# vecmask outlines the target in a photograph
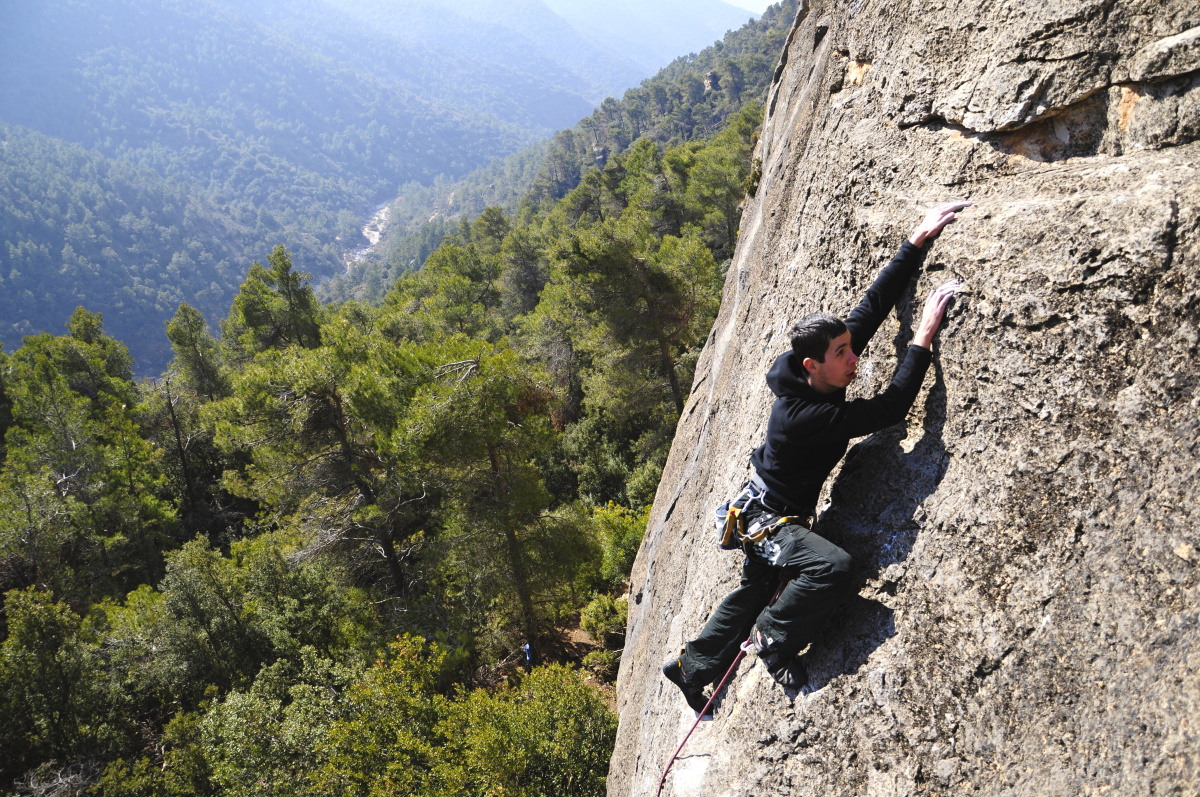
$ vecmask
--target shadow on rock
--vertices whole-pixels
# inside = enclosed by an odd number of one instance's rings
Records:
[[[946,418],[946,388],[941,369],[935,358],[933,366],[934,380],[924,402],[923,434],[907,452],[901,444],[908,436],[907,427],[895,427],[875,434],[851,448],[831,488],[831,505],[814,525],[814,531],[844,548],[855,561],[858,587],[892,565],[904,562],[912,551],[924,520],[924,503],[937,489],[946,474],[949,460],[942,437]]]
[[[823,688],[839,675],[853,675],[861,669],[873,652],[895,633],[893,610],[877,601],[854,595],[848,599],[838,613],[837,619],[803,656],[808,672],[808,687],[814,691]]]
[[[814,531],[844,548],[855,561],[854,576],[847,597],[805,655],[811,691],[820,690],[838,676],[858,673],[873,652],[896,632],[892,608],[856,593],[868,582],[881,577],[880,591],[893,592],[924,523],[924,504],[945,477],[949,458],[942,438],[947,416],[947,389],[936,355],[932,367],[934,380],[924,402],[921,437],[906,450],[903,442],[910,436],[906,427],[894,427],[873,435],[851,448],[831,488],[831,505],[814,525]],[[902,357],[910,339],[911,304],[902,310],[902,332],[894,342],[898,357]]]

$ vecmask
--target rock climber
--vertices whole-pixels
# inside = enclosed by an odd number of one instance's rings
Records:
[[[929,294],[913,339],[889,386],[874,397],[846,400],[846,388],[855,379],[860,353],[899,299],[922,262],[928,245],[970,202],[950,202],[932,209],[872,284],[863,299],[845,320],[821,311],[802,318],[790,329],[791,350],[778,357],[765,378],[776,398],[771,409],[764,443],[750,455],[754,474],[742,495],[753,494],[741,515],[745,523],[782,522],[767,538],[741,543],[746,554],[739,586],[715,609],[698,637],[686,644],[680,656],[663,666],[664,675],[681,689],[691,709],[703,713],[710,702],[703,689],[719,680],[735,659],[742,644],[757,654],[771,676],[785,688],[798,690],[808,681],[802,658],[797,658],[828,618],[846,583],[852,559],[844,550],[810,530],[821,487],[847,449],[851,439],[870,434],[902,421],[916,398],[932,357],[933,340],[949,303],[962,286],[954,280],[941,285]],[[782,576],[787,579],[773,604],[772,600]]]

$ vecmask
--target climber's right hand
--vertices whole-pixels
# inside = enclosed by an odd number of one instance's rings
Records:
[[[912,244],[919,247],[924,245],[927,241],[937,237],[943,228],[955,219],[957,213],[973,203],[966,201],[955,201],[941,204],[930,210],[909,239]]]

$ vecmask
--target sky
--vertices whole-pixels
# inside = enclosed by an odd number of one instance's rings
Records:
[[[729,4],[760,14],[768,7],[779,0],[724,0]]]

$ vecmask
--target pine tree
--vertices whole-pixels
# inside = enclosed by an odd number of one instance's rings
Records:
[[[278,245],[269,256],[267,269],[255,261],[233,302],[229,315],[222,324],[222,338],[231,359],[238,363],[246,363],[257,353],[268,349],[295,346],[313,348],[319,345],[320,308],[309,282],[312,276],[293,270],[291,257],[283,245]]]

